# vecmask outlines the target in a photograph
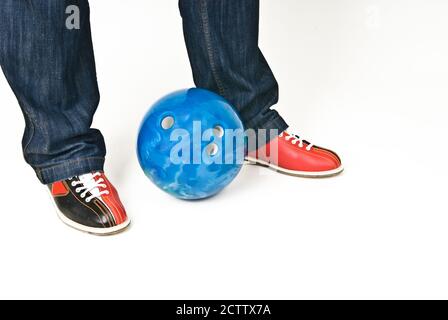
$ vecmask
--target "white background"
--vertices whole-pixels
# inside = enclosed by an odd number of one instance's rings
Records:
[[[129,231],[116,237],[100,238],[80,233],[65,226],[57,218],[46,189],[37,182],[33,172],[22,160],[20,142],[24,124],[18,105],[5,80],[0,77],[0,89],[2,153],[1,164],[0,298],[156,298],[203,299],[226,298],[238,299],[389,298],[448,298],[447,122],[448,107],[448,1],[441,0],[262,0],[261,45],[281,85],[281,102],[277,107],[297,133],[304,134],[316,143],[336,149],[343,158],[347,171],[340,177],[322,180],[310,180],[281,175],[256,167],[246,167],[234,183],[217,197],[203,202],[182,202],[162,193],[142,174],[135,157],[135,141],[140,120],[152,102],[168,92],[193,85],[182,34],[181,23],[176,1],[154,0],[91,0],[92,22],[102,100],[94,125],[102,129],[108,144],[107,173],[119,189],[134,224]]]

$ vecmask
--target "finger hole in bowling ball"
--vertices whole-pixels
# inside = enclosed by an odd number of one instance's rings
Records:
[[[173,117],[171,116],[167,116],[162,119],[161,125],[164,130],[168,130],[172,128],[174,126],[174,122],[175,122]]]
[[[208,156],[214,156],[218,154],[219,148],[217,144],[213,143],[209,144],[206,148],[206,152]]]
[[[224,130],[222,126],[218,125],[213,128],[213,133],[216,137],[221,138],[224,136]]]

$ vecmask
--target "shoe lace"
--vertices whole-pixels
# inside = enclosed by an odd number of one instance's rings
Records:
[[[71,181],[71,185],[77,189],[75,189],[76,193],[80,193],[81,198],[85,199],[87,203],[91,202],[93,199],[101,197],[103,195],[109,195],[109,191],[106,189],[107,187],[103,178],[95,179],[101,175],[100,171],[92,174],[87,174],[79,176],[79,181]],[[88,192],[92,194],[86,198]]]
[[[284,132],[280,134],[279,137],[284,137],[286,141],[288,141],[292,143],[293,145],[297,145],[298,142],[298,147],[302,148],[305,146],[305,142],[308,144],[306,148],[307,151],[311,151],[314,145],[303,139],[297,135],[292,135],[286,132]]]

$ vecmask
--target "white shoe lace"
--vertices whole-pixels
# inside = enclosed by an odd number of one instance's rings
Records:
[[[96,180],[95,178],[101,175],[100,171],[92,174],[87,174],[79,176],[79,181],[72,181],[71,184],[74,187],[76,187],[75,192],[80,194],[81,198],[85,199],[87,203],[91,202],[94,198],[99,198],[103,195],[108,195],[110,191],[106,190],[100,190],[100,188],[107,189],[107,185],[103,182],[105,182],[103,178]],[[86,198],[88,192],[92,194]]]
[[[285,137],[285,141],[289,141],[294,145],[298,144],[299,147],[302,148],[306,145],[304,145],[304,140],[298,136],[294,135],[290,135],[289,133],[284,132],[280,134],[279,137]],[[311,151],[314,145],[310,143],[309,143],[306,148],[307,151]]]

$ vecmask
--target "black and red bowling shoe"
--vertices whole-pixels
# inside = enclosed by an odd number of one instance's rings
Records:
[[[97,172],[74,177],[48,185],[56,205],[58,215],[63,222],[71,227],[81,231],[97,235],[109,235],[118,233],[126,229],[129,225],[130,221],[121,202],[117,191],[102,172]]]
[[[298,136],[284,132],[268,144],[255,151],[249,153],[246,159],[251,163],[257,164],[263,166],[269,167],[279,172],[296,176],[316,178],[321,177],[328,177],[340,174],[344,169],[340,157],[334,152],[328,149],[316,146]]]

